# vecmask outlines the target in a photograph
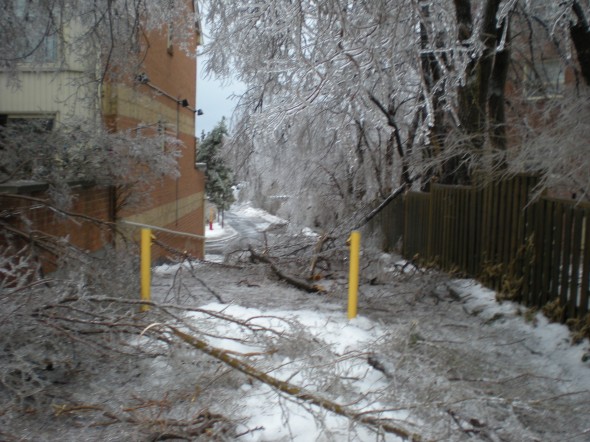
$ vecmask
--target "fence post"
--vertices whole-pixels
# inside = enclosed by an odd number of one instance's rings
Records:
[[[152,238],[151,229],[147,228],[141,228],[141,255],[140,270],[141,292],[141,301],[150,301],[151,297],[151,236]],[[144,312],[149,310],[149,305],[141,304],[140,311]]]
[[[357,315],[358,292],[359,276],[359,265],[360,239],[361,235],[359,231],[352,231],[349,239],[350,247],[350,260],[349,283],[348,312],[348,319],[354,319]]]

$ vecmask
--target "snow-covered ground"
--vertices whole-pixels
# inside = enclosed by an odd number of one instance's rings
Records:
[[[277,279],[264,263],[241,262],[237,265],[206,261],[161,265],[152,270],[152,298],[161,305],[139,319],[151,330],[165,330],[164,324],[173,325],[255,370],[249,374],[240,372],[218,359],[183,344],[171,335],[142,334],[129,339],[130,349],[142,349],[144,356],[137,358],[112,353],[92,360],[83,377],[75,376],[57,385],[55,395],[47,409],[24,414],[0,409],[0,440],[97,441],[196,440],[279,441],[396,441],[404,439],[384,427],[422,436],[424,441],[590,441],[590,342],[573,345],[567,327],[548,322],[543,316],[511,302],[496,303],[495,294],[472,280],[455,280],[445,275],[397,264],[383,269],[383,283],[372,284],[360,277],[358,317],[347,320],[347,274],[333,270],[330,281],[317,281],[328,288],[325,294],[308,294]],[[235,212],[260,220],[260,230],[283,221],[243,204]],[[260,381],[251,373],[261,373],[293,388],[286,394]],[[215,225],[210,238],[216,240],[233,233],[230,226]],[[338,407],[337,412],[301,399],[297,395],[320,399]]]
[[[352,415],[369,416],[395,424],[411,433],[422,434],[426,440],[590,440],[590,366],[588,341],[572,346],[568,329],[563,325],[550,323],[539,313],[531,314],[523,307],[510,302],[497,303],[493,292],[470,280],[451,280],[415,269],[391,276],[391,283],[378,286],[361,285],[359,316],[351,321],[346,318],[346,281],[326,296],[303,294],[274,280],[259,269],[233,270],[221,267],[213,271],[203,263],[203,277],[224,302],[204,303],[201,309],[230,316],[232,321],[201,312],[187,316],[197,330],[207,329],[209,344],[244,357],[250,364],[279,379],[297,385],[312,393],[344,405]],[[234,413],[238,413],[240,440],[263,441],[288,440],[304,441],[331,440],[402,440],[396,437],[277,392],[267,385],[245,377],[235,387]],[[155,268],[154,284],[168,290],[166,282],[181,270],[178,265]],[[241,216],[265,217],[264,212],[242,204],[239,208]],[[182,280],[188,292],[202,291],[202,284],[189,285],[189,278]],[[277,218],[266,214],[269,223],[277,223]]]
[[[315,295],[294,295],[292,289],[258,279],[248,289],[238,290],[241,282],[234,278],[227,279],[228,291],[216,284],[216,290],[223,294],[225,303],[211,303],[201,306],[205,311],[220,312],[233,318],[231,322],[202,313],[189,316],[197,329],[204,329],[216,337],[206,339],[210,344],[238,354],[259,354],[245,359],[272,375],[348,406],[353,414],[360,413],[388,420],[411,432],[425,435],[425,439],[450,440],[590,440],[590,425],[586,418],[590,409],[590,367],[587,361],[588,342],[572,346],[567,327],[549,323],[540,313],[525,321],[522,307],[509,302],[496,304],[495,293],[470,280],[448,280],[454,294],[439,291],[435,296],[403,293],[398,300],[387,299],[399,295],[384,288],[364,294],[369,297],[361,301],[358,318],[347,320],[345,296],[322,300]],[[239,440],[265,441],[286,440],[403,440],[393,435],[382,434],[314,406],[303,404],[277,392],[268,386],[245,377],[240,385],[235,385],[238,401],[233,404],[242,423],[239,427],[248,434]],[[160,280],[177,272],[178,267],[157,268],[156,277]],[[273,330],[281,339],[261,339],[258,330]]]
[[[222,226],[219,222],[215,221],[211,225],[206,227],[205,236],[207,240],[213,240],[221,238],[228,234],[228,230],[225,225]]]

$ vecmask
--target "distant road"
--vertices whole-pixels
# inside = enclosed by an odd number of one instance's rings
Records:
[[[219,239],[206,244],[206,254],[212,254],[223,255],[229,242],[236,242],[236,240],[243,240],[240,242],[250,242],[254,244],[263,240],[263,234],[256,228],[267,221],[260,217],[243,217],[238,214],[234,213],[230,210],[225,212],[225,222],[229,225],[238,233],[238,237],[233,237],[227,240]]]

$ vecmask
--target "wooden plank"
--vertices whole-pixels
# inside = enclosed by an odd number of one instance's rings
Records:
[[[553,222],[554,226],[554,249],[552,254],[551,267],[551,286],[549,289],[550,299],[556,299],[559,297],[560,277],[561,272],[560,271],[561,265],[563,244],[564,240],[563,231],[564,204],[560,202],[555,202],[554,218]]]
[[[430,260],[434,260],[439,251],[438,242],[440,236],[438,233],[441,226],[440,215],[438,211],[438,194],[436,190],[437,185],[431,185],[431,199],[430,203],[431,211],[430,215],[431,219],[430,230]]]
[[[521,181],[517,176],[512,181],[510,191],[510,195],[508,207],[507,220],[509,234],[507,236],[505,243],[504,255],[505,271],[504,278],[508,280],[510,285],[510,289],[514,290],[515,286],[515,268],[517,255],[515,249],[515,239],[518,235],[517,229],[518,227],[518,221],[517,216],[519,208],[519,204]],[[511,295],[516,297],[516,293],[512,292]]]
[[[427,243],[427,233],[429,221],[428,213],[426,209],[428,205],[428,195],[420,192],[409,192],[405,197],[405,203],[404,242],[404,257],[407,259],[413,259],[416,254],[424,257],[425,251],[425,247]]]
[[[459,272],[463,270],[461,263],[461,249],[464,243],[463,241],[461,229],[463,224],[461,205],[462,189],[457,189],[451,192],[453,201],[453,213],[454,217],[452,218],[453,226],[453,249],[452,266],[458,268]]]
[[[440,238],[440,245],[439,254],[442,259],[441,263],[443,269],[448,270],[449,268],[449,256],[451,251],[449,245],[449,239],[451,232],[453,226],[449,219],[449,214],[451,209],[447,189],[443,187],[440,190],[440,194],[439,207],[443,223]]]
[[[480,251],[480,276],[484,273],[486,262],[489,258],[489,229],[491,214],[491,184],[487,184],[482,190],[481,224]]]
[[[469,233],[469,218],[468,195],[469,189],[463,189],[460,195],[460,236],[459,263],[463,273],[468,273],[468,263]]]
[[[503,232],[502,231],[503,226],[502,225],[504,213],[504,205],[502,200],[503,194],[503,189],[505,186],[505,180],[503,180],[494,185],[493,201],[492,224],[491,244],[492,256],[491,258],[493,267],[501,263],[501,249]],[[491,282],[491,287],[497,291],[500,287],[500,277],[494,275]]]
[[[447,226],[448,236],[445,237],[446,243],[445,249],[447,252],[447,269],[454,269],[456,261],[457,245],[457,217],[456,194],[456,190],[454,193],[451,188],[447,188],[445,193],[446,197]]]
[[[553,234],[554,214],[553,216],[555,202],[545,200],[545,209],[543,214],[544,226],[543,249],[542,270],[540,292],[540,306],[545,305],[550,300],[549,296],[551,280],[551,266],[553,247]]]
[[[474,269],[473,274],[475,276],[480,275],[482,270],[482,247],[483,201],[483,189],[474,189],[474,204],[475,220],[476,220],[474,228],[474,244],[473,248],[474,252],[474,261],[473,265]]]
[[[590,209],[584,209],[584,218],[583,235],[584,239],[583,246],[583,252],[582,281],[580,299],[579,313],[578,318],[584,319],[590,308],[589,304],[590,276]]]
[[[523,280],[521,292],[522,300],[526,305],[531,305],[532,277],[533,272],[534,252],[535,251],[534,244],[535,229],[534,216],[538,202],[536,202],[529,205],[525,210],[525,232],[526,244],[523,259]]]
[[[487,201],[486,224],[485,260],[484,265],[488,266],[492,263],[493,259],[493,243],[494,239],[493,230],[495,213],[494,209],[495,197],[494,198],[495,191],[495,187],[493,183],[490,183],[488,190]],[[485,268],[483,273],[486,273]]]
[[[535,222],[535,239],[534,243],[535,257],[532,270],[532,289],[530,294],[532,298],[531,301],[533,306],[541,307],[541,295],[542,271],[543,253],[544,227],[544,219],[543,217],[544,213],[545,199],[540,199],[536,205]]]
[[[430,207],[429,214],[430,219],[429,230],[429,254],[428,252],[429,259],[432,259],[436,251],[435,243],[436,241],[435,235],[437,227],[436,216],[436,200],[433,185],[431,188],[429,206]]]
[[[422,240],[420,252],[424,259],[430,259],[429,250],[429,237],[432,229],[433,219],[431,213],[431,203],[432,195],[428,193],[423,195],[423,199],[422,197],[419,208],[421,216],[423,217],[424,221],[421,240]]]
[[[477,272],[477,253],[476,240],[477,236],[476,221],[477,217],[476,213],[477,207],[477,188],[472,188],[468,196],[469,200],[468,213],[468,235],[467,258],[466,256],[467,264],[467,271],[470,276],[476,276]]]
[[[439,209],[442,215],[443,223],[440,238],[440,245],[439,254],[442,259],[442,268],[446,270],[450,268],[449,264],[450,260],[451,247],[449,246],[451,233],[453,226],[450,218],[451,206],[448,196],[448,192],[445,187],[441,187],[439,205]]]
[[[465,244],[463,232],[464,219],[463,218],[463,189],[457,189],[455,196],[455,200],[456,208],[455,212],[457,216],[456,215],[455,222],[455,232],[457,243],[455,250],[456,255],[455,258],[455,264],[459,269],[460,271],[464,271],[463,260],[463,249]]]
[[[501,180],[498,187],[497,201],[498,213],[496,229],[495,254],[495,264],[502,264],[502,269],[501,274],[494,278],[494,288],[497,290],[501,289],[501,283],[502,275],[505,271],[503,259],[503,251],[504,241],[506,234],[506,229],[507,227],[505,221],[507,203],[506,199],[508,191],[508,180]]]
[[[570,284],[568,297],[570,297],[571,318],[575,318],[577,316],[579,304],[579,286],[581,267],[581,251],[582,227],[584,216],[584,210],[576,207],[574,210],[574,225],[572,247],[572,259]]]
[[[501,278],[500,290],[504,287],[503,280],[505,279],[512,280],[513,255],[511,253],[511,245],[512,239],[515,235],[513,219],[514,205],[517,198],[518,178],[515,177],[507,181],[506,189],[503,198],[503,204],[505,207],[505,211],[503,225],[503,231],[502,252],[501,261],[503,265],[503,274]]]
[[[512,270],[512,277],[516,280],[522,279],[522,282],[518,288],[518,292],[514,294],[515,298],[520,301],[523,295],[524,275],[524,270],[526,255],[526,206],[528,198],[528,191],[527,180],[523,177],[519,177],[517,193],[515,200],[515,206],[513,216],[513,222],[515,233],[512,239],[511,251],[514,264]]]
[[[414,192],[408,192],[404,197],[404,206],[405,210],[404,217],[405,218],[404,225],[404,233],[402,247],[402,255],[407,259],[411,259],[415,253],[415,249],[414,245],[416,229],[417,229],[416,223],[420,221],[416,220],[414,208],[416,198]]]
[[[509,252],[514,264],[514,259],[518,254],[520,235],[519,226],[520,212],[522,205],[522,195],[523,181],[520,177],[515,182],[513,189],[514,194],[513,197],[511,209],[511,226],[512,233],[508,247]]]
[[[565,309],[563,321],[572,316],[574,311],[574,306],[570,305],[568,294],[570,275],[571,254],[573,225],[573,206],[565,206],[564,211],[563,238],[563,248],[561,268],[560,287],[560,303]]]

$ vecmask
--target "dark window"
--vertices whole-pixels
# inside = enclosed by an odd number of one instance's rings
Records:
[[[0,126],[8,126],[12,128],[18,128],[25,131],[44,132],[52,131],[54,129],[55,121],[54,115],[20,115],[0,114]]]
[[[57,59],[57,37],[58,33],[57,29],[53,23],[51,15],[46,12],[43,8],[42,2],[27,0],[16,0],[13,6],[13,12],[22,32],[18,35],[14,36],[16,45],[19,49],[21,61],[26,62],[39,62],[44,63],[55,62]]]
[[[536,66],[526,69],[526,95],[528,99],[547,98],[553,98],[559,96],[563,92],[563,88],[565,81],[565,74],[564,67],[559,60],[544,60]]]

